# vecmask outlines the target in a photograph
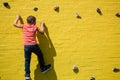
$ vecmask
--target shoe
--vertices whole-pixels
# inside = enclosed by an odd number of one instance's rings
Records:
[[[26,80],[30,80],[30,74],[25,74],[25,78]]]
[[[50,63],[49,65],[46,65],[42,70],[43,75],[44,74],[52,68]]]

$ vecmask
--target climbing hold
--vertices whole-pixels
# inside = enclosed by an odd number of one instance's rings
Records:
[[[6,8],[10,9],[10,6],[8,2],[3,2],[3,4]]]
[[[102,9],[98,8],[97,9],[98,14],[103,15],[101,10]]]
[[[73,70],[79,69],[78,68],[75,64],[73,67]]]
[[[90,80],[95,80],[95,78],[96,77],[92,76],[91,75]]]
[[[113,68],[113,72],[119,72],[120,70],[119,68]]]
[[[120,17],[120,13],[116,13],[116,16],[119,17]]]
[[[75,65],[74,64],[73,68],[72,68],[75,73],[78,73],[79,71],[78,67]]]
[[[34,11],[38,11],[38,7],[34,7],[33,11],[34,9]]]
[[[80,18],[82,18],[77,12],[76,14],[76,18],[82,19]]]
[[[54,10],[57,12],[59,12],[59,6],[54,6]]]

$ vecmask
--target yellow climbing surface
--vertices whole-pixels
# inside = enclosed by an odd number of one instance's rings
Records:
[[[27,16],[32,15],[37,18],[37,25],[39,25],[40,21],[44,21],[46,25],[45,33],[44,35],[38,34],[37,36],[39,45],[44,55],[45,60],[46,64],[51,63],[53,67],[50,71],[43,75],[40,71],[38,63],[37,58],[34,53],[32,56],[31,63],[31,79],[34,80],[90,80],[91,77],[94,76],[96,80],[120,80],[120,72],[113,72],[113,68],[120,68],[120,18],[115,15],[120,12],[120,0],[0,0],[0,80],[24,80],[24,54],[22,42],[22,30],[14,27],[13,24],[17,14],[21,15],[25,24]],[[76,65],[79,71],[76,74],[73,70],[73,65]],[[8,1],[9,7],[4,7],[3,3]],[[55,6],[59,6],[59,11],[54,10]],[[98,7],[102,14],[101,16],[97,11]],[[34,12],[34,7],[38,9]],[[76,14],[80,16],[80,18],[77,18]]]

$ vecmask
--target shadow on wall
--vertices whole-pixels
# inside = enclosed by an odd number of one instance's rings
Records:
[[[35,70],[34,73],[34,80],[57,80],[56,71],[55,73],[54,66],[54,59],[52,59],[56,56],[56,52],[51,40],[49,36],[49,33],[47,28],[45,25],[45,33],[43,34],[37,33],[37,37],[38,39],[39,45],[41,49],[42,50],[46,65],[49,64],[53,65],[52,66],[52,69],[46,73],[44,74],[41,73],[40,69],[40,65],[39,64],[37,65]]]

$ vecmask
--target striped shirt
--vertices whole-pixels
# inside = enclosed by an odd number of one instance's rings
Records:
[[[35,25],[31,24],[27,24],[25,25],[21,25],[21,27],[23,31],[23,44],[26,45],[33,45],[37,44],[36,37],[36,31],[38,31],[38,27]]]

